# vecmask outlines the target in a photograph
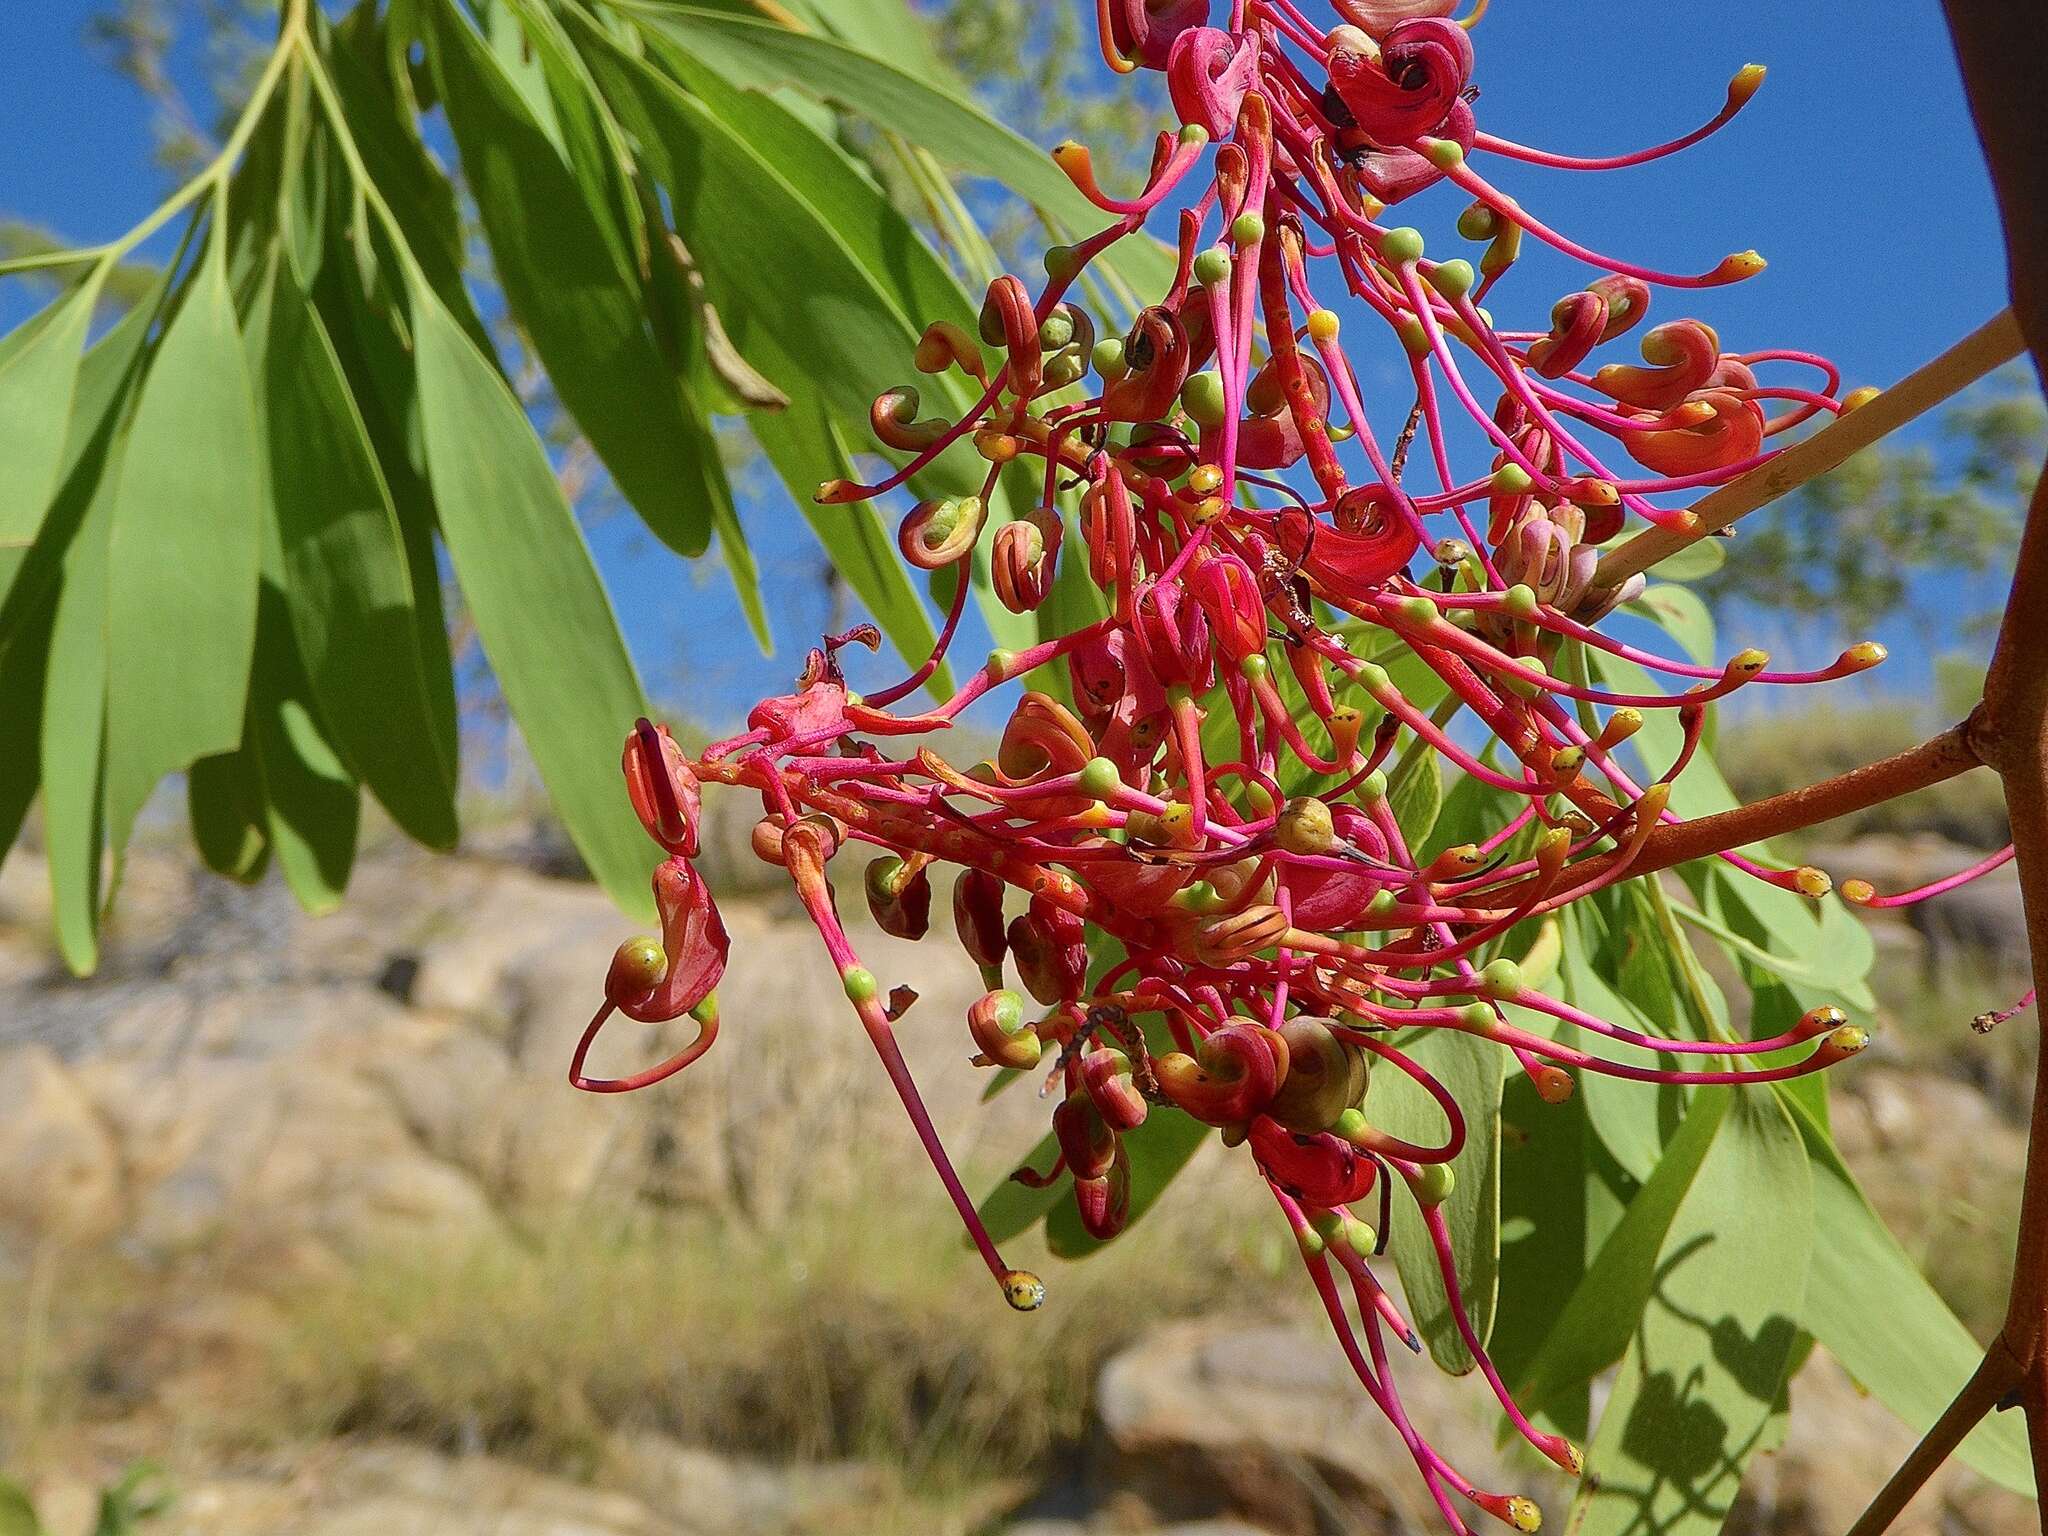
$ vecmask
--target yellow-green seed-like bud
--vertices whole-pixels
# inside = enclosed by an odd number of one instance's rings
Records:
[[[1121,775],[1115,763],[1105,758],[1095,756],[1084,766],[1079,777],[1079,786],[1082,792],[1097,800],[1109,800],[1123,785]]]
[[[1387,262],[1398,264],[1418,261],[1424,253],[1425,241],[1420,231],[1410,226],[1401,226],[1386,231],[1381,243],[1381,255]]]
[[[1303,855],[1327,855],[1339,845],[1331,809],[1320,799],[1305,796],[1290,799],[1282,809],[1276,828],[1276,842],[1286,851]]]

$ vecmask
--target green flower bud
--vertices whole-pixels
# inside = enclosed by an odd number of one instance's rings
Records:
[[[1387,231],[1382,239],[1381,252],[1383,259],[1394,264],[1410,263],[1419,260],[1424,253],[1425,247],[1424,237],[1419,230],[1408,226],[1401,226]]]
[[[1189,377],[1181,391],[1181,403],[1191,417],[1201,426],[1212,429],[1222,426],[1228,413],[1223,381],[1219,372],[1210,370],[1196,373]]]
[[[1082,792],[1097,800],[1109,800],[1123,785],[1116,763],[1099,756],[1090,760],[1083,768],[1079,776],[1079,786]]]
[[[1196,256],[1193,266],[1195,281],[1206,287],[1212,287],[1228,281],[1233,265],[1229,253],[1218,247],[1209,247]]]
[[[1438,264],[1429,276],[1430,285],[1448,299],[1462,298],[1476,285],[1477,277],[1471,264],[1459,258]]]

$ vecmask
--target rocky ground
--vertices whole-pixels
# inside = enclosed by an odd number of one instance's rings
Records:
[[[1052,1344],[965,1346],[951,1374],[908,1384],[883,1418],[844,1322],[905,1309],[911,1325],[877,1357],[920,1354],[917,1319],[983,1318],[970,1269],[954,1267],[925,1295],[885,1284],[895,1213],[938,1201],[817,948],[776,899],[729,904],[733,966],[721,993],[727,1034],[682,1090],[597,1101],[568,1091],[562,1073],[622,924],[601,894],[513,859],[432,859],[393,847],[366,858],[341,915],[309,922],[273,886],[244,891],[192,873],[182,849],[134,859],[104,973],[90,984],[61,977],[49,957],[41,867],[21,850],[0,867],[0,1300],[17,1324],[0,1337],[0,1464],[36,1490],[51,1536],[89,1530],[96,1487],[139,1457],[160,1462],[179,1497],[153,1530],[211,1536],[795,1536],[818,1531],[1338,1533],[1433,1530],[1394,1445],[1289,1286],[1266,1283],[1271,1255],[1236,1254],[1251,1289],[1169,1290],[1074,1345],[1077,1398],[1031,1456],[921,1460],[927,1422],[953,1425],[929,1443],[956,1447],[1001,1372],[1023,1383],[1083,1322],[1049,1308]],[[2006,1058],[1959,1047],[1929,1072],[1923,1044],[1867,1063],[1843,1084],[1837,1122],[1847,1149],[1964,1286],[1993,1287],[2009,1238],[1999,1204],[2022,1155]],[[1789,1535],[1840,1531],[1911,1439],[1823,1357],[1799,1380],[1791,1442],[1759,1469],[1735,1528]],[[906,1042],[949,1143],[986,1174],[1035,1141],[1044,1108],[1021,1091],[981,1107],[955,1021],[976,987],[957,955],[875,939],[877,967],[923,993]],[[1404,1390],[1456,1460],[1497,1465],[1492,1420],[1467,1384],[1418,1368]],[[2027,1511],[1961,1470],[1946,1473],[1899,1530],[2019,1532]],[[630,1219],[745,1242],[547,1268],[563,1233]],[[1894,961],[1923,966],[1933,944],[2012,945],[2012,894],[1987,886],[1944,932],[1891,931]],[[787,1259],[787,1274],[736,1310],[729,1340],[692,1310],[691,1286],[748,1296],[743,1249]],[[818,1437],[777,1394],[796,1369],[785,1341],[835,1329],[817,1367]],[[1956,850],[1890,843],[1839,851],[1847,872],[1888,874],[1956,858]],[[457,1261],[472,1252],[534,1257],[518,1306]],[[865,1199],[876,1212],[866,1246],[818,1217]],[[503,1378],[523,1333],[541,1366],[512,1395]],[[978,1434],[1016,1433],[1018,1407],[998,1403]],[[652,1059],[663,1043],[621,1033],[608,1048]],[[1929,1226],[1928,1210],[1977,1212],[1966,1231]],[[377,1278],[403,1273],[436,1292],[425,1300]],[[579,1310],[549,1310],[547,1295],[573,1283]],[[628,1307],[626,1286],[671,1285]]]

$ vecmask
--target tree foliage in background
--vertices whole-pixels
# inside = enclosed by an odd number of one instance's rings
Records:
[[[1944,410],[1934,444],[1874,446],[1787,497],[1757,526],[1746,525],[1727,545],[1727,563],[1699,581],[1699,591],[1715,604],[1738,601],[1801,618],[1908,612],[1928,636],[1945,641],[1970,614],[1958,611],[1954,591],[1963,580],[2009,564],[2048,438],[2048,413],[2030,374],[2015,368]]]

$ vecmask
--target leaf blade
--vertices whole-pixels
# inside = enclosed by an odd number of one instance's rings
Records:
[[[205,756],[232,751],[240,742],[255,631],[261,490],[258,478],[260,445],[246,362],[227,279],[222,238],[215,232],[144,381],[121,470],[111,531],[106,801],[109,843],[123,849],[138,814],[160,780]]]
[[[644,917],[652,911],[646,880],[653,861],[644,835],[616,778],[617,744],[648,707],[604,588],[546,457],[504,380],[425,284],[415,281],[412,291],[420,412],[429,476],[455,571],[496,675],[569,833],[600,882],[625,910]]]

